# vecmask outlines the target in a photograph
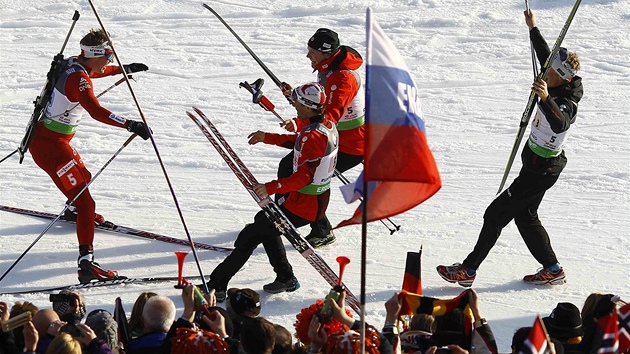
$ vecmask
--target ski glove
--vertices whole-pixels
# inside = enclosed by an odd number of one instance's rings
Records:
[[[127,120],[127,122],[126,127],[128,131],[136,134],[143,138],[145,140],[149,139],[150,134],[151,130],[141,121]]]
[[[128,74],[141,71],[146,71],[149,69],[148,66],[142,63],[133,63],[131,64],[123,65],[125,72]]]

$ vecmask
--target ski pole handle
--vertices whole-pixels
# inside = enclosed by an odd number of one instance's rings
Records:
[[[263,95],[259,103],[261,107],[268,111],[274,111],[275,107],[273,103],[265,96]]]
[[[530,9],[528,0],[525,0],[525,4],[527,13],[530,15],[531,15],[531,11]]]

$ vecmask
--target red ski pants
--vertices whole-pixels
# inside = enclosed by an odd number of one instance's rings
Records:
[[[58,188],[65,196],[69,201],[73,200],[91,179],[91,173],[86,169],[80,156],[76,150],[67,141],[47,139],[35,136],[31,144],[29,150],[35,163],[49,175]],[[79,246],[91,246],[94,238],[95,222],[95,203],[87,188],[77,199],[73,204],[77,210],[76,230]]]

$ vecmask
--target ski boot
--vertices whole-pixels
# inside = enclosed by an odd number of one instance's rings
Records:
[[[85,284],[90,282],[94,280],[100,281],[116,279],[124,278],[119,276],[117,271],[109,270],[102,268],[98,263],[94,262],[92,252],[78,258],[78,279],[81,284]]]

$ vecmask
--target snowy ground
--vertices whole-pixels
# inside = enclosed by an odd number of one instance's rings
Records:
[[[379,222],[368,227],[367,321],[380,326],[385,315],[383,302],[401,287],[405,253],[424,246],[422,275],[425,295],[448,298],[464,290],[439,279],[434,266],[463,260],[475,242],[485,208],[495,196],[533,80],[523,1],[403,0],[347,1],[320,0],[316,6],[285,0],[250,2],[227,0],[209,2],[280,79],[295,84],[315,80],[305,56],[307,38],[320,26],[338,30],[342,42],[365,54],[365,10],[367,5],[405,58],[421,94],[428,139],[441,172],[443,187],[432,199],[393,220],[403,228],[392,236]],[[557,185],[547,194],[539,212],[568,278],[567,285],[556,287],[529,287],[520,279],[539,268],[511,223],[479,271],[475,286],[481,297],[481,310],[495,331],[501,351],[508,351],[512,332],[519,327],[532,324],[535,314],[548,314],[558,301],[571,301],[579,307],[590,292],[612,292],[630,300],[630,151],[629,138],[630,38],[630,1],[584,0],[563,44],[580,54],[585,95],[566,150],[569,162]],[[276,104],[279,114],[289,119],[293,113],[276,87],[234,37],[198,1],[142,0],[122,3],[99,0],[94,2],[123,63],[145,62],[151,71],[138,75],[132,87],[150,126],[192,237],[199,242],[229,247],[242,227],[253,219],[257,206],[184,112],[193,105],[204,109],[260,181],[272,180],[279,160],[287,151],[271,146],[247,146],[246,135],[255,130],[281,132],[276,117],[252,104],[249,94],[237,86],[240,81],[266,79],[265,94]],[[78,40],[90,29],[99,26],[86,0],[14,1],[0,0],[0,158],[10,154],[18,145],[53,56],[58,53],[69,28],[74,9],[81,15],[64,54],[78,55]],[[99,212],[113,222],[175,237],[186,238],[175,205],[151,144],[136,138],[114,161],[90,188]],[[76,283],[77,240],[72,226],[59,224],[49,231],[0,284],[0,292]],[[296,251],[287,252],[303,288],[292,294],[266,295],[261,286],[274,279],[262,247],[229,285],[261,291],[264,316],[291,329],[296,313],[328,292],[328,286]],[[176,276],[175,251],[187,250],[180,246],[97,232],[95,243],[97,261],[128,276]],[[61,211],[65,199],[28,155],[20,166],[15,155],[0,165],[0,204],[53,212]],[[86,116],[73,142],[93,175],[120,147],[129,133],[100,124]],[[4,272],[48,224],[39,219],[0,212],[0,272]],[[317,252],[336,269],[335,257],[343,254],[351,259],[344,281],[358,296],[360,279],[360,226],[337,230],[338,242]],[[114,299],[120,295],[128,312],[139,292],[153,290],[172,298],[181,310],[180,293],[169,284],[150,286],[127,286],[85,291],[89,309],[113,307]],[[541,30],[552,46],[573,4],[570,0],[531,0]],[[125,84],[100,99],[104,106],[133,120],[140,117]],[[333,224],[348,217],[357,206],[343,204],[337,180],[328,214]],[[208,275],[225,254],[199,250],[202,270]],[[42,307],[48,306],[47,295],[3,296],[2,301],[32,301]],[[111,85],[117,78],[95,79],[96,93]],[[197,269],[189,255],[184,274],[196,275]],[[516,160],[510,182],[521,166]],[[348,171],[349,179],[360,172]]]

